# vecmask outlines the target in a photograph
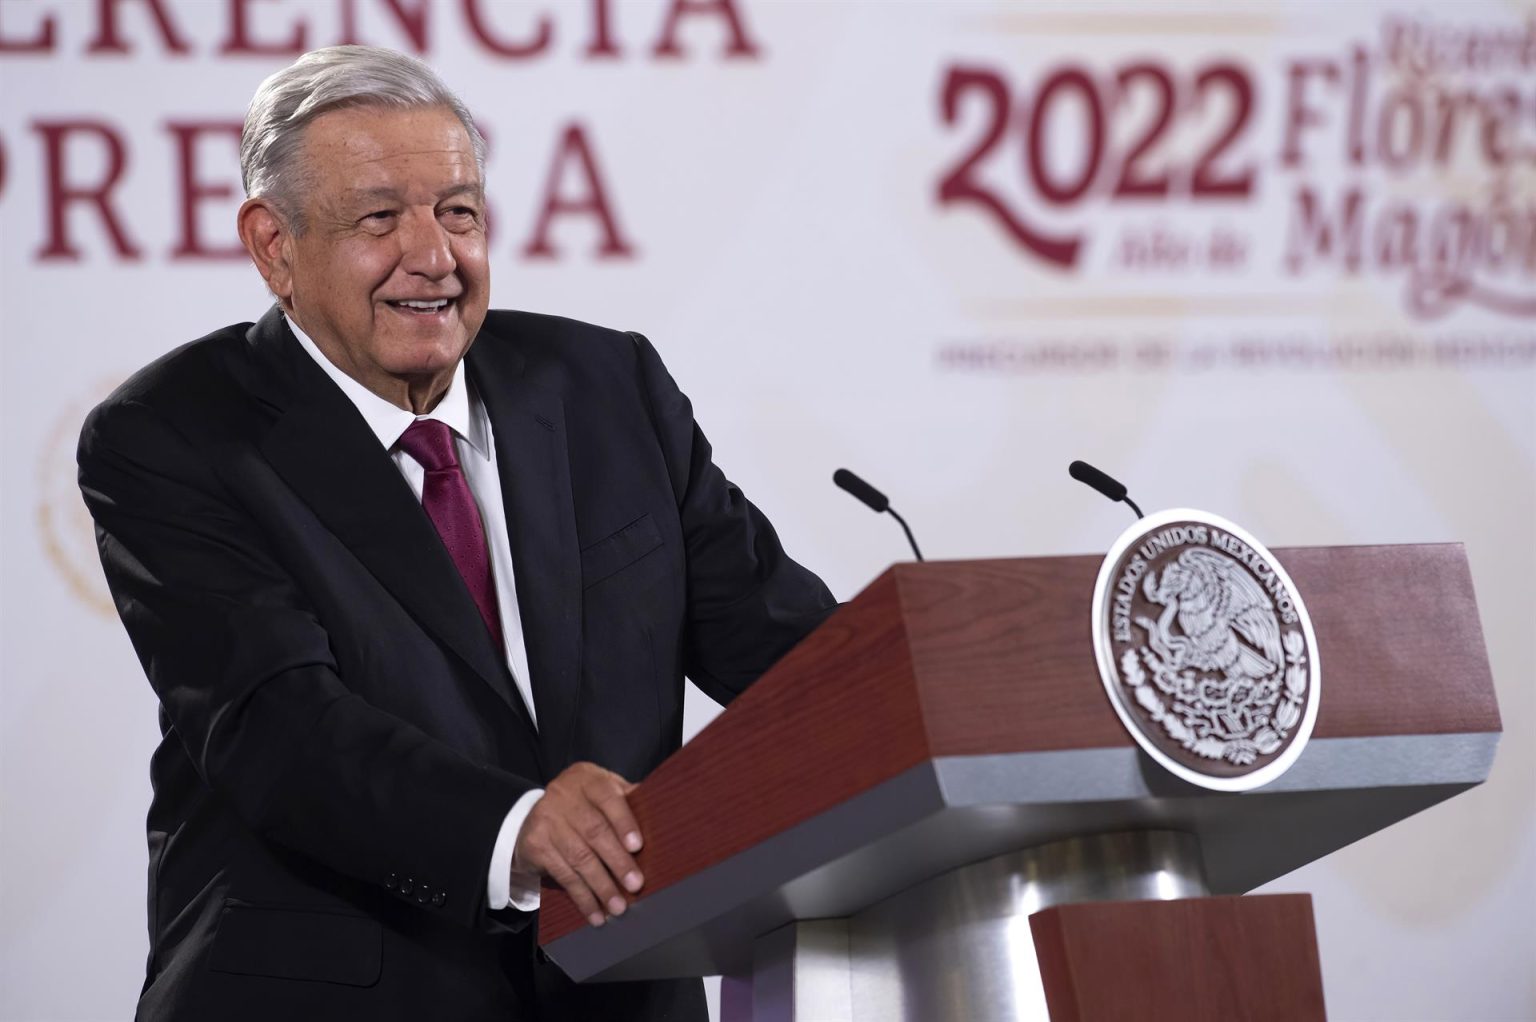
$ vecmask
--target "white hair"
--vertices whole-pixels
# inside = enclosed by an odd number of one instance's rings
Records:
[[[419,60],[388,49],[345,44],[311,51],[263,81],[252,98],[243,126],[240,150],[242,180],[247,196],[271,199],[297,232],[304,229],[301,209],[294,196],[295,179],[299,176],[305,127],[322,113],[341,108],[375,106],[408,109],[443,107],[454,113],[467,132],[477,166],[483,178],[486,145],[466,107],[429,66]]]

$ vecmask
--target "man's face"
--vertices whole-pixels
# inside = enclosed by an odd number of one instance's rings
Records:
[[[301,171],[305,232],[287,237],[288,281],[270,280],[300,326],[339,367],[380,396],[418,411],[438,398],[484,321],[489,291],[483,188],[467,132],[447,108],[404,110],[362,107],[327,112],[307,126]]]

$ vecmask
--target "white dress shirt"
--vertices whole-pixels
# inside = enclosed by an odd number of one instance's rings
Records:
[[[523,631],[519,611],[491,422],[484,406],[470,386],[461,360],[446,392],[433,410],[421,416],[391,404],[336,367],[290,317],[287,323],[301,345],[356,408],[390,456],[419,501],[422,494],[426,469],[394,445],[417,418],[441,420],[454,434],[456,454],[479,511],[487,540],[505,648],[506,662],[531,719],[537,724]],[[487,883],[488,906],[493,910],[509,907],[524,911],[538,909],[540,901],[538,877],[512,876],[511,865],[517,838],[528,814],[544,792],[541,788],[524,793],[505,817],[493,849]]]

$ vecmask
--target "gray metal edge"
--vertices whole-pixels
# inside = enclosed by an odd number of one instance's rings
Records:
[[[1313,739],[1290,770],[1265,786],[1247,792],[1215,793],[1180,780],[1158,767],[1137,748],[1130,746],[943,758],[934,761],[947,806],[994,804],[1122,800],[1130,798],[1195,797],[1207,794],[1220,799],[1249,798],[1278,793],[1420,785],[1477,784],[1488,778],[1500,735],[1496,732]]]

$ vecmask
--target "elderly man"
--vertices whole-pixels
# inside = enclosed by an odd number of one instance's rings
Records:
[[[767,520],[721,474],[684,398],[645,338],[542,315],[489,311],[481,139],[463,106],[423,64],[385,50],[341,46],[308,54],[260,85],[244,125],[239,235],[277,303],[260,321],[227,327],[172,352],[134,376],[88,417],[79,446],[80,479],[116,603],[161,706],[162,742],[151,763],[155,794],[148,818],[150,952],[139,1018],[199,1020],[697,1019],[705,1015],[698,981],[577,987],[536,954],[531,921],[543,877],[564,887],[596,927],[645,887],[636,856],[644,842],[624,795],[680,743],[684,673],[722,702],[741,691],[830,612],[834,600],[817,578],[786,556]]]

